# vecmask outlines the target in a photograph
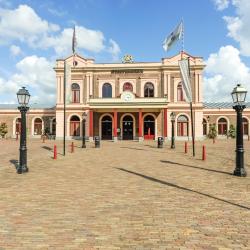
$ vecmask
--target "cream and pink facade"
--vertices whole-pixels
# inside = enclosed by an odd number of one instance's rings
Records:
[[[56,61],[55,69],[56,99],[56,103],[54,107],[31,106],[27,120],[28,134],[33,137],[38,137],[44,132],[51,134],[55,134],[57,139],[63,139],[64,109],[64,63],[71,66],[71,74],[67,79],[66,94],[66,138],[78,138],[82,137],[83,113],[85,121],[85,136],[90,140],[97,136],[104,140],[152,140],[162,135],[166,140],[171,138],[171,120],[170,115],[173,111],[176,115],[175,122],[175,133],[176,139],[189,139],[191,135],[191,125],[190,106],[185,100],[182,88],[182,81],[178,62],[182,57],[189,57],[190,62],[191,82],[195,128],[195,135],[196,141],[205,138],[210,124],[215,124],[220,137],[226,137],[230,125],[236,123],[236,115],[231,105],[220,103],[203,103],[203,81],[202,77],[205,66],[202,57],[196,57],[183,53],[170,58],[164,58],[159,62],[145,62],[107,63],[100,64],[91,59],[87,59],[77,55]],[[5,105],[0,105],[0,122],[8,123],[8,137],[15,137],[20,129],[19,119],[20,115],[16,107]],[[244,111],[244,134],[249,135],[249,126],[250,110],[248,106]],[[235,83],[231,83],[233,88]]]

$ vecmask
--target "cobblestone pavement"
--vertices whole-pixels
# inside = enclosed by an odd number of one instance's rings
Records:
[[[29,172],[21,175],[16,174],[15,164],[18,159],[18,142],[11,140],[0,140],[0,249],[108,249],[220,249],[250,249],[250,177],[241,178],[231,175],[235,166],[235,140],[219,140],[214,144],[210,141],[196,143],[196,157],[192,158],[190,141],[188,154],[184,155],[184,142],[177,142],[176,150],[171,150],[169,143],[165,144],[163,149],[158,149],[154,141],[134,142],[101,142],[101,149],[95,149],[93,143],[87,143],[87,149],[80,148],[81,143],[76,141],[75,153],[69,153],[69,142],[67,142],[67,153],[65,157],[59,154],[57,160],[52,159],[53,154],[52,149],[55,142],[58,146],[58,153],[62,152],[62,142],[33,140],[28,142],[28,160]],[[250,141],[245,141],[245,165],[250,176]],[[204,163],[201,159],[201,146],[206,145],[207,159]]]

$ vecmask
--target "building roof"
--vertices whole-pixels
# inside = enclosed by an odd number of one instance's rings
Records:
[[[32,104],[28,105],[30,108],[31,109],[55,109],[55,106],[50,105],[46,104],[40,104],[34,103],[36,104]],[[18,104],[0,104],[0,109],[16,109],[18,108]]]
[[[231,102],[204,102],[203,105],[206,110],[206,108],[209,109],[233,109],[231,108],[235,105]],[[246,102],[245,104],[247,108],[250,108],[250,102]]]

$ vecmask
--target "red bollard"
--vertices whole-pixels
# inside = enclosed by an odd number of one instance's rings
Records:
[[[213,145],[215,142],[215,138],[213,138]]]
[[[54,158],[52,159],[57,159],[57,148],[55,144],[54,146]]]
[[[74,142],[72,142],[71,147],[71,153],[75,152],[74,151]]]
[[[205,161],[206,159],[206,150],[205,145],[203,145],[202,152],[202,160]]]
[[[185,155],[187,152],[187,142],[185,142]]]

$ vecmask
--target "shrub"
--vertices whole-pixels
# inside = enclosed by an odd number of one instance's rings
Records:
[[[233,124],[231,124],[228,132],[228,137],[235,138],[236,136],[236,129]]]
[[[5,136],[8,132],[8,128],[6,123],[1,123],[0,126],[0,135],[3,139]]]
[[[216,126],[217,125],[213,124],[209,126],[209,129],[208,138],[213,139],[215,139],[217,137],[217,133]]]

